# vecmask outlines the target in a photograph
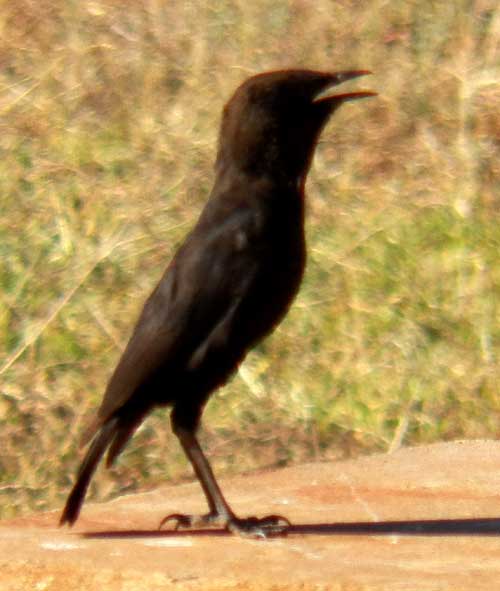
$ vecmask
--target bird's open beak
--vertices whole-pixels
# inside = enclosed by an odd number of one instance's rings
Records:
[[[375,96],[378,94],[376,92],[363,90],[350,92],[339,94],[331,94],[332,88],[346,81],[372,73],[368,70],[355,70],[353,71],[345,71],[332,74],[330,79],[322,90],[314,97],[313,102],[316,103],[328,103],[335,104],[347,101]]]

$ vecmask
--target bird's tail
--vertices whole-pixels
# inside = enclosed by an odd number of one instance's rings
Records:
[[[61,525],[67,523],[71,526],[77,519],[82,505],[91,479],[100,460],[113,439],[119,430],[119,421],[118,417],[113,417],[103,425],[95,436],[89,449],[81,465],[74,485],[68,498],[59,523]]]

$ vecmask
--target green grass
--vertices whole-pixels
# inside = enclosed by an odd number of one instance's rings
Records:
[[[223,103],[242,80],[255,72],[284,67],[332,69],[370,68],[375,74],[355,84],[379,91],[379,98],[344,106],[325,131],[308,182],[308,268],[299,298],[277,333],[254,350],[233,380],[206,408],[203,438],[218,474],[316,459],[325,459],[446,439],[497,436],[500,335],[500,183],[499,54],[500,12],[496,2],[318,2],[126,3],[23,0],[0,7],[0,500],[1,516],[61,506],[79,461],[78,441],[86,420],[99,404],[105,383],[127,339],[138,311],[175,249],[196,218],[211,188],[218,122]],[[192,476],[169,427],[168,412],[158,411],[144,424],[112,472],[98,472],[90,496],[99,499]]]

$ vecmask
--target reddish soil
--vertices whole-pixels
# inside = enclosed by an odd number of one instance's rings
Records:
[[[197,483],[162,488],[152,492],[122,497],[110,503],[85,505],[79,522],[73,530],[56,528],[58,514],[46,513],[0,523],[0,591],[57,591],[73,589],[80,591],[221,590],[355,591],[359,590],[410,591],[461,590],[490,591],[500,586],[500,510],[500,443],[489,441],[468,441],[405,449],[390,455],[379,455],[338,463],[316,463],[221,481],[222,489],[239,515],[281,513],[294,523],[288,536],[264,541],[235,538],[219,530],[189,532],[157,531],[157,525],[163,516],[172,512],[199,512],[206,509]]]

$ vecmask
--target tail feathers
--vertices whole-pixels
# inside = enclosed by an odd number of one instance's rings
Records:
[[[74,485],[68,498],[59,523],[61,525],[67,523],[71,526],[77,520],[91,479],[100,460],[114,437],[121,432],[118,423],[118,418],[114,417],[103,425],[95,437],[81,465]],[[113,443],[113,448],[116,447]]]
[[[117,426],[113,435],[113,440],[109,447],[106,460],[106,467],[109,468],[121,452],[140,422],[141,417],[138,419],[137,417],[130,421],[122,419]]]
[[[100,416],[92,418],[94,419],[88,424],[81,437],[80,444],[81,447],[84,447],[91,441],[102,426],[104,422]]]

